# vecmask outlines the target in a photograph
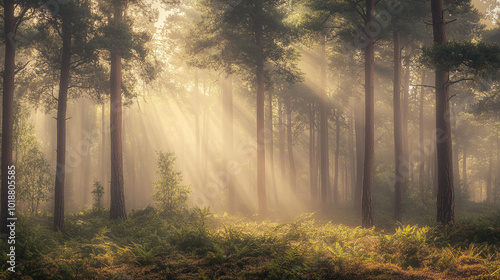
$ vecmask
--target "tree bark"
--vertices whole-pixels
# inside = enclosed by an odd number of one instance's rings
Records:
[[[463,164],[462,172],[462,176],[463,188],[467,188],[467,144],[464,140],[463,147],[463,160],[462,164]]]
[[[309,104],[309,157],[310,179],[310,184],[311,206],[314,208],[317,203],[317,168],[316,159],[315,130],[315,116],[314,103]]]
[[[451,130],[449,116],[450,111],[449,98],[449,72],[436,69],[435,75],[436,103],[436,115],[437,157],[438,179],[437,208],[437,222],[441,224],[448,224],[454,222],[454,191],[453,176],[452,147]],[[444,14],[444,0],[431,0],[431,7],[433,23],[433,30],[434,42],[439,45],[443,44],[447,41],[446,30],[446,24]]]
[[[64,230],[64,192],[65,176],[66,138],[66,117],[69,81],[70,77],[72,40],[71,29],[71,24],[70,20],[67,16],[63,16],[62,23],[62,35],[63,45],[59,89],[57,119],[57,158],[54,203],[54,223],[53,227],[54,231]]]
[[[326,84],[326,72],[327,70],[325,42],[323,41],[321,53],[322,51],[321,79],[320,118],[320,141],[321,143],[319,148],[321,161],[320,167],[321,177],[321,204],[323,209],[327,208],[330,183],[329,173],[328,130],[328,102]]]
[[[289,159],[289,175],[289,179],[290,187],[294,193],[295,194],[297,193],[296,178],[296,171],[294,158],[293,145],[292,122],[291,118],[292,118],[291,114],[292,114],[291,110],[290,105],[289,103],[285,103],[286,112],[287,120],[287,141],[288,147],[287,147]]]
[[[489,203],[493,202],[493,197],[492,178],[492,159],[491,154],[488,158],[488,168],[486,182],[486,201]]]
[[[374,24],[375,0],[366,0],[366,31],[368,38],[368,43],[365,49],[365,144],[364,167],[363,185],[362,208],[362,226],[368,228],[373,226],[372,195],[373,182],[374,178],[374,41],[373,26],[369,27]]]
[[[285,166],[286,168],[285,159],[285,130],[283,112],[283,103],[281,99],[282,98],[278,99],[278,112],[279,118],[278,122],[279,129],[278,136],[279,140],[278,143],[279,147],[280,168],[280,173],[281,181],[282,185],[285,180]]]
[[[401,111],[401,100],[400,96],[401,88],[401,73],[402,69],[401,62],[401,48],[399,31],[394,31],[393,37],[394,53],[394,91],[393,95],[394,125],[394,135],[395,157],[395,182],[394,189],[395,193],[394,208],[394,217],[397,222],[402,222],[402,194],[404,179],[403,169],[405,158],[403,152],[403,126],[402,121],[404,121]]]
[[[228,208],[230,213],[233,214],[237,211],[235,211],[236,200],[234,180],[233,175],[229,166],[234,154],[233,125],[233,79],[231,74],[230,74],[223,82],[223,154],[224,158],[223,160],[224,168],[226,171],[226,187],[228,194]]]
[[[337,113],[336,120],[336,137],[335,158],[335,169],[334,173],[335,175],[334,179],[333,192],[334,205],[338,205],[339,201],[338,180],[339,182],[339,164],[340,144],[340,127],[339,112],[337,109],[336,115]]]
[[[9,217],[8,212],[9,168],[13,165],[13,157],[12,153],[13,147],[13,115],[14,93],[15,86],[14,82],[15,74],[15,68],[16,44],[14,40],[16,32],[16,20],[14,15],[15,7],[13,0],[4,1],[4,31],[5,53],[4,67],[3,86],[2,123],[1,164],[1,176],[2,180],[1,189],[1,233],[8,233],[7,223],[8,224],[7,218]]]
[[[363,184],[363,178],[364,156],[364,133],[365,135],[364,118],[363,101],[360,99],[355,105],[355,123],[356,157],[356,180],[354,194],[354,206],[356,210],[361,209],[361,205]]]
[[[126,218],[124,191],[123,162],[122,151],[122,95],[121,91],[122,73],[121,53],[115,49],[110,51],[111,52],[110,89],[110,127],[111,149],[111,189],[110,193],[111,197],[110,210],[110,219]],[[119,25],[122,21],[122,10],[119,4],[115,4],[114,11],[114,23]]]
[[[265,94],[265,84],[264,61],[265,63],[263,44],[263,25],[257,20],[255,20],[255,38],[258,51],[256,72],[257,88],[257,169],[258,203],[258,208],[259,216],[263,217],[267,217],[267,206],[265,178],[265,129],[264,118],[265,110],[264,112]]]
[[[274,155],[274,142],[273,119],[273,95],[271,91],[269,91],[268,96],[268,117],[267,115],[268,123],[267,121],[268,126],[267,128],[268,136],[266,137],[268,145],[267,149],[268,151],[268,155],[270,170],[270,183],[273,193],[275,204],[277,208],[279,205],[279,201],[277,191],[276,180],[275,176]]]
[[[424,105],[425,87],[421,87],[419,99],[419,150],[420,154],[419,165],[419,183],[422,190],[425,183],[424,179],[425,175],[424,144]],[[426,72],[422,71],[421,85],[424,85],[426,81]]]

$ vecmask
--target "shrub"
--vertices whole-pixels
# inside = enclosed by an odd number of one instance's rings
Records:
[[[160,152],[157,163],[158,167],[157,173],[160,179],[153,184],[155,191],[153,198],[156,202],[161,210],[169,212],[172,211],[177,211],[187,208],[187,203],[188,195],[190,191],[189,187],[181,184],[182,180],[182,174],[174,170],[175,160],[175,154],[168,152],[166,153]]]

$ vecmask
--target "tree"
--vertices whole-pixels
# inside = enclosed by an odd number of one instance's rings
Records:
[[[0,194],[1,198],[0,225],[0,232],[5,234],[8,230],[7,228],[8,206],[8,187],[9,167],[13,165],[12,153],[13,143],[13,113],[16,66],[16,47],[21,39],[17,34],[19,25],[25,20],[27,12],[32,8],[34,3],[30,1],[24,1],[4,0],[2,3],[4,13],[3,17],[4,23],[4,30],[3,37],[5,44],[5,49],[3,77],[2,121],[1,166],[1,174],[2,180]],[[16,16],[16,10],[20,11]]]
[[[175,171],[175,155],[169,152],[165,153],[160,151],[157,162],[158,168],[157,173],[159,177],[159,180],[154,182],[155,193],[153,194],[153,198],[157,203],[161,210],[168,212],[182,210],[187,206],[187,201],[190,190],[188,186],[182,185],[182,176],[180,172]]]
[[[436,128],[438,171],[437,217],[437,222],[443,224],[454,223],[454,192],[453,177],[452,154],[452,145],[450,121],[448,117],[450,112],[449,99],[449,72],[442,70],[435,70],[435,77],[436,107]],[[444,0],[431,0],[431,6],[433,29],[433,35],[435,44],[440,45],[444,44],[447,40],[446,31],[446,23],[444,15]]]
[[[365,132],[365,141],[363,186],[362,199],[362,225],[367,228],[373,226],[372,193],[375,167],[374,164],[374,42],[374,33],[373,26],[374,22],[375,2],[374,0],[366,0],[365,24],[366,24],[365,32],[368,39],[365,48]]]

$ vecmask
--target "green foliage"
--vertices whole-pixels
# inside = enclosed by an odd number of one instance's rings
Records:
[[[477,43],[471,42],[462,42],[450,41],[445,44],[439,45],[434,44],[432,47],[423,47],[423,54],[421,60],[424,65],[430,68],[446,71],[467,71],[479,75],[486,75],[492,72],[498,71],[500,67],[500,45],[481,42]]]
[[[54,179],[54,173],[52,167],[41,150],[40,146],[34,132],[34,126],[28,122],[29,114],[27,109],[16,103],[14,107],[14,157],[16,169],[16,188],[17,196],[19,200],[26,203],[27,210],[32,214],[37,214],[39,210],[40,204],[50,199],[50,193]]]
[[[91,193],[92,193],[93,199],[93,204],[92,209],[95,211],[102,211],[103,209],[103,204],[104,188],[102,185],[102,183],[96,180],[94,180],[93,185],[93,189]]]
[[[169,212],[174,211],[179,211],[185,209],[187,205],[187,201],[190,190],[188,186],[182,185],[182,173],[175,171],[175,155],[169,152],[165,153],[161,152],[158,155],[157,165],[158,165],[157,173],[160,179],[154,183],[155,192],[153,198],[156,202],[161,210]]]
[[[15,256],[22,260],[15,275],[6,271],[6,254],[0,256],[1,266],[0,279],[128,279],[132,277],[142,279],[365,279],[427,279],[421,275],[432,275],[431,279],[496,279],[500,270],[500,258],[497,241],[479,244],[466,238],[457,239],[457,233],[450,234],[451,228],[446,229],[448,237],[434,240],[444,229],[412,226],[401,227],[393,233],[378,232],[373,229],[351,228],[340,225],[322,224],[314,221],[311,214],[304,215],[291,222],[279,224],[267,221],[259,222],[225,215],[221,217],[210,213],[209,209],[191,209],[175,213],[158,212],[152,206],[131,212],[128,220],[109,221],[107,213],[90,211],[67,216],[65,233],[52,231],[52,218],[48,216],[20,216]],[[488,227],[495,228],[500,218],[496,215],[484,219],[484,225],[467,228],[467,236],[482,235],[481,231]],[[6,251],[9,246],[5,240],[0,240],[0,250]],[[483,237],[497,234],[491,231]]]
[[[428,227],[420,228],[416,226],[411,226],[409,225],[405,227],[399,227],[393,235],[381,235],[379,245],[379,250],[384,253],[384,257],[390,261],[395,262],[405,267],[420,267],[429,252],[427,242],[427,233],[430,229]]]

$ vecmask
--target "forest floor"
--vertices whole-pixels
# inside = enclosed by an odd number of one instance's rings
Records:
[[[1,279],[271,279],[500,279],[500,215],[496,214],[462,220],[452,227],[401,226],[395,230],[385,230],[381,227],[365,229],[326,222],[317,214],[305,214],[287,222],[259,221],[249,218],[213,214],[206,210],[194,209],[176,214],[166,214],[150,207],[130,213],[127,220],[110,221],[106,211],[90,211],[67,216],[64,233],[52,231],[50,216],[20,216],[16,239],[16,273],[7,272],[6,253],[0,256],[2,266]],[[9,245],[5,240],[0,240],[0,250],[5,253]]]

